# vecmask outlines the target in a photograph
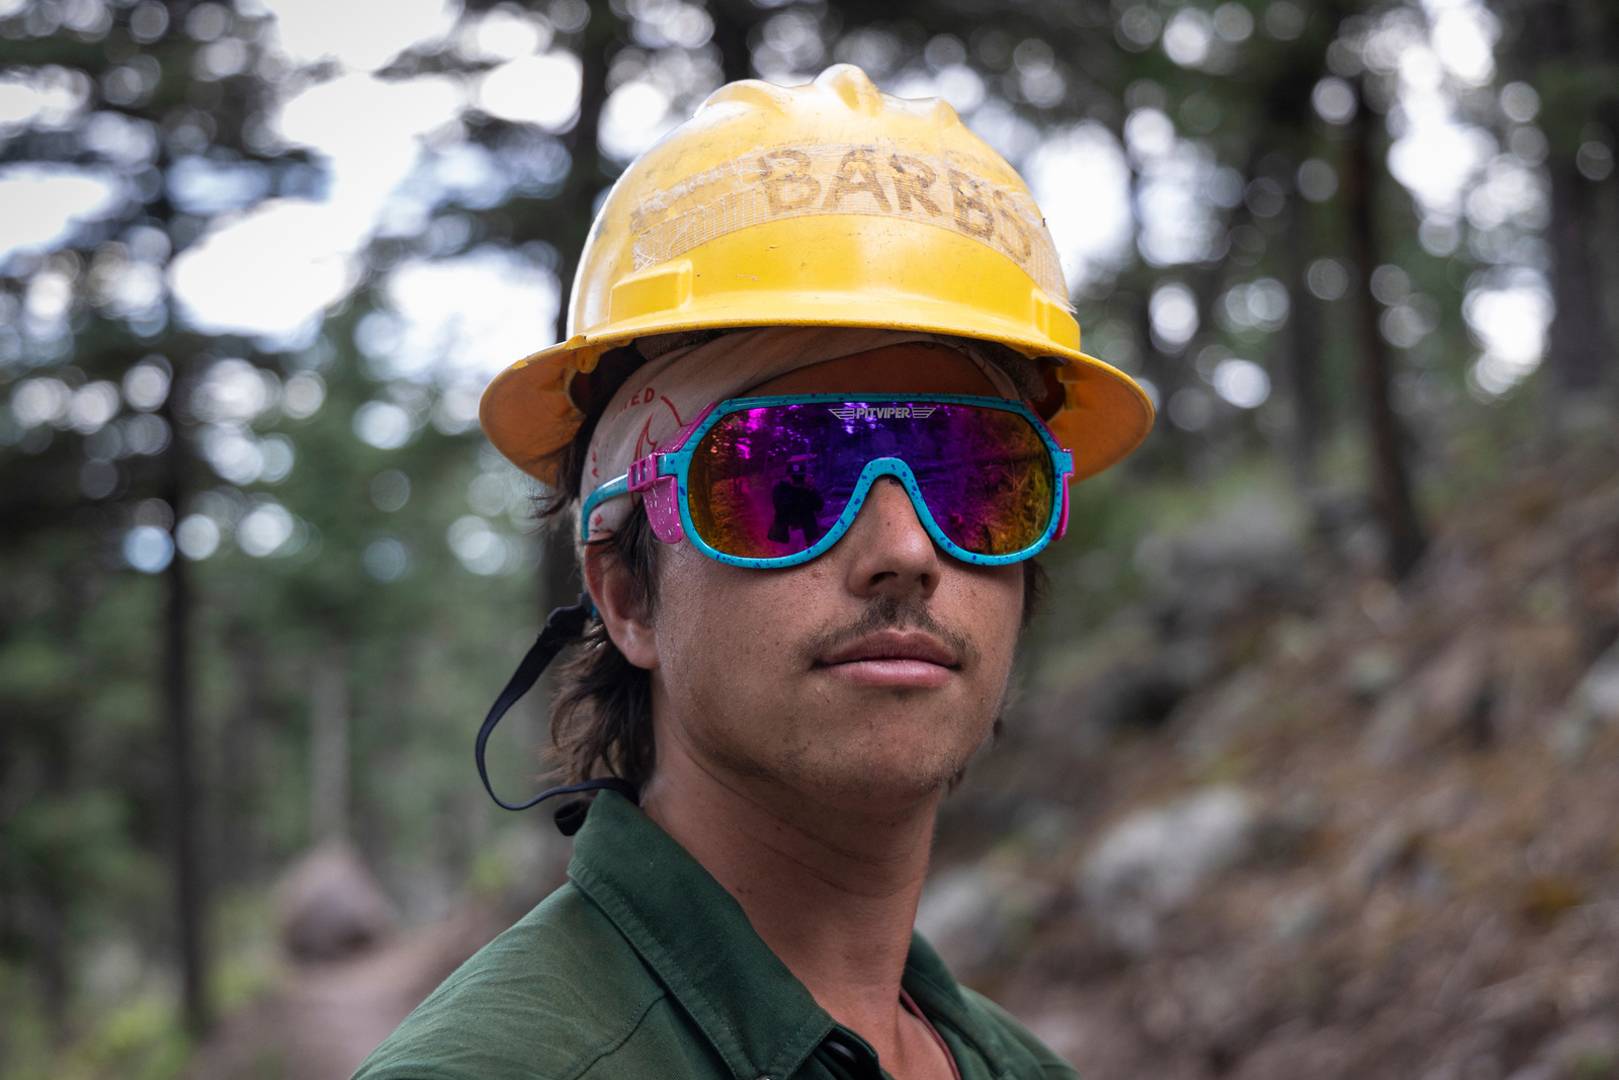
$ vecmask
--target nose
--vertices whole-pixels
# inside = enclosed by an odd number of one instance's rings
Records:
[[[931,596],[939,584],[942,557],[919,518],[903,485],[895,476],[882,476],[873,484],[856,518],[839,546],[849,551],[847,585],[853,594],[867,598],[885,594],[897,599]]]

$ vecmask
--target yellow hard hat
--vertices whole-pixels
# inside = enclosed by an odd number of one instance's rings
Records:
[[[603,353],[641,337],[678,331],[782,325],[872,327],[932,332],[999,343],[1027,357],[1056,360],[1044,410],[1057,441],[1074,451],[1078,478],[1098,473],[1134,450],[1152,426],[1153,409],[1143,390],[1121,371],[1080,351],[1080,332],[1045,221],[1015,169],[965,126],[946,101],[885,96],[856,66],[836,65],[805,86],[785,88],[754,80],[731,83],[713,93],[694,115],[634,161],[614,185],[591,229],[570,299],[567,340],[517,361],[491,381],[481,400],[480,421],[492,444],[522,469],[554,486],[545,458],[570,442],[586,417],[577,402],[592,400],[588,383]]]

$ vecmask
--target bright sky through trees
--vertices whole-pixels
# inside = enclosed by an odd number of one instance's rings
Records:
[[[456,28],[457,7],[438,0],[263,0],[263,10],[275,16],[280,49],[293,67],[325,62],[336,74],[320,82],[288,80],[275,125],[276,136],[315,153],[326,178],[317,197],[272,199],[220,220],[170,270],[186,322],[206,332],[246,332],[279,342],[308,339],[325,309],[349,293],[357,274],[355,255],[374,234],[406,235],[425,226],[436,192],[486,189],[488,202],[498,201],[505,182],[460,135],[458,117],[469,107],[555,132],[571,125],[579,97],[579,62],[553,45],[551,24],[500,8]],[[1137,107],[1125,124],[1126,146],[1092,122],[1045,136],[985,95],[981,80],[965,65],[948,63],[889,88],[900,95],[944,95],[996,149],[1020,162],[1047,216],[1071,285],[1079,289],[1124,261],[1131,238],[1128,154],[1141,166],[1142,257],[1167,269],[1205,256],[1220,208],[1243,196],[1240,179],[1156,108]],[[1419,201],[1425,246],[1453,245],[1460,216],[1476,225],[1544,215],[1545,196],[1534,172],[1534,104],[1512,83],[1503,94],[1503,109],[1529,131],[1507,152],[1490,133],[1458,118],[1452,85],[1479,86],[1493,78],[1494,18],[1475,0],[1425,0],[1427,21],[1386,19],[1368,36],[1366,62],[1398,73],[1399,97],[1391,116],[1390,170]],[[549,343],[558,296],[553,276],[511,254],[475,253],[397,269],[389,290],[398,316],[386,333],[396,374],[426,378],[443,363],[465,377],[486,378],[512,359]],[[0,258],[20,249],[44,249],[112,203],[121,180],[115,173],[24,166],[0,170]],[[1540,272],[1522,266],[1474,289],[1465,313],[1481,344],[1477,387],[1492,395],[1508,389],[1538,364],[1549,314],[1549,293]],[[627,160],[675,123],[667,96],[651,80],[635,79],[614,90],[602,118],[601,145],[613,157]],[[1256,31],[1230,4],[1210,16],[1188,8],[1163,28],[1161,46],[1175,63],[1192,70],[1218,68],[1218,41],[1237,42]],[[53,116],[71,123],[83,93],[69,83],[0,82],[0,134],[21,122]],[[439,45],[452,33],[456,50],[494,65],[470,82],[434,75],[381,79],[374,73],[414,46]],[[200,165],[181,177],[177,198],[204,207],[250,203],[235,176]],[[1314,106],[1329,123],[1349,121],[1345,80],[1329,76],[1316,87]],[[1301,191],[1329,198],[1337,183],[1330,164],[1311,160],[1300,173]],[[1414,313],[1394,333],[1420,336],[1422,319]],[[711,33],[711,27],[676,28],[689,37]]]

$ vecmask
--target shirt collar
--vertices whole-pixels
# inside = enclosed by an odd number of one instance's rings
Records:
[[[632,803],[614,791],[598,793],[576,841],[568,876],[599,906],[702,1030],[738,1080],[791,1076],[836,1024],[755,932],[738,903],[701,865]]]
[[[568,876],[597,904],[703,1031],[737,1080],[792,1076],[837,1024],[757,934],[739,904],[687,851],[617,791],[605,790],[596,796],[576,840]],[[920,935],[913,933],[902,984],[932,1021],[952,1029],[990,1062],[999,1058],[998,1043],[975,1018],[959,987],[938,955]]]

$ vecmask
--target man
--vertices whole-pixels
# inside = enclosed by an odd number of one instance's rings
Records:
[[[1017,636],[1034,595],[1033,557],[1064,529],[1068,484],[1124,457],[1151,427],[1151,406],[1129,378],[1082,353],[1049,236],[1019,177],[940,102],[886,98],[857,69],[839,65],[803,88],[733,83],[628,169],[602,207],[574,289],[569,340],[512,365],[486,391],[481,419],[498,449],[578,505],[587,604],[557,612],[479,732],[479,767],[488,731],[562,644],[583,635],[581,651],[564,672],[552,729],[569,785],[544,794],[601,789],[557,815],[566,832],[579,829],[568,883],[449,978],[359,1070],[365,1080],[531,1077],[845,1077],[948,1078],[1072,1076],[1074,1072],[994,1004],[958,985],[912,927],[939,803],[990,734],[1005,699]],[[777,489],[812,477],[819,502],[812,528],[779,529]]]

